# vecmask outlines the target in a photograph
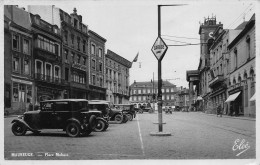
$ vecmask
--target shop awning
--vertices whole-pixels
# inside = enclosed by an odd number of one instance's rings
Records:
[[[238,93],[235,93],[229,96],[228,99],[224,102],[230,102],[235,100],[241,92],[236,92]]]
[[[255,95],[255,93],[250,99],[250,101],[255,101],[256,100]]]
[[[199,100],[203,100],[204,99],[200,96],[198,96],[196,100],[199,101]]]

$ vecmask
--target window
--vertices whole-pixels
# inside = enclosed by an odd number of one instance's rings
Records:
[[[74,63],[74,59],[75,55],[74,52],[71,52],[71,62]]]
[[[30,54],[29,47],[29,40],[25,39],[23,41],[23,52],[24,54],[28,54],[29,55]]]
[[[24,60],[24,74],[29,75],[30,73],[29,60]]]
[[[92,64],[90,65],[92,65],[92,69],[94,69],[95,71],[96,67],[96,62],[93,58],[92,60]]]
[[[95,45],[93,43],[91,46],[91,54],[95,55]]]
[[[18,102],[18,83],[13,82],[13,102]]]
[[[83,52],[86,52],[86,40],[83,40]]]
[[[77,28],[78,26],[78,20],[74,18],[74,27]]]
[[[87,58],[83,57],[83,65],[86,65],[86,59]]]
[[[48,63],[46,63],[45,68],[45,74],[47,79],[49,79],[52,75],[52,65]]]
[[[246,56],[247,54],[247,59],[250,59],[250,38],[248,35],[246,38],[246,45],[247,49],[246,47],[247,52],[245,53],[247,53]]]
[[[169,88],[168,89],[167,87],[166,92],[169,92]]]
[[[68,60],[68,50],[64,50],[65,61],[67,64]]]
[[[100,87],[104,86],[101,84],[103,84],[103,80],[104,79],[100,78]]]
[[[80,57],[81,59],[80,55],[77,55],[77,63],[81,64],[80,63]]]
[[[80,52],[80,39],[81,38],[77,37],[77,48]]]
[[[15,72],[19,72],[19,58],[17,57],[13,57],[13,71]]]
[[[100,47],[98,50],[98,55],[101,59],[102,57],[102,49]]]
[[[65,68],[65,80],[68,81],[69,77],[69,68]]]
[[[73,48],[74,45],[74,35],[72,33],[71,38],[71,42]]]
[[[65,30],[64,35],[64,40],[67,45],[68,39],[68,32],[69,31]]]
[[[39,35],[37,38],[37,47],[50,52],[54,54],[59,55],[59,45],[56,43],[55,43],[52,41]]]
[[[56,78],[60,78],[60,67],[59,66],[55,66],[54,73],[54,77]]]
[[[15,34],[13,34],[12,44],[13,48],[13,50],[15,50],[19,51],[19,36]]]
[[[237,55],[237,49],[235,47],[234,52],[234,69],[238,68],[237,67],[237,60],[238,62]]]
[[[93,76],[92,74],[92,84],[95,85],[96,80],[94,79],[96,79],[94,74]]]
[[[42,74],[43,72],[43,66],[41,61],[37,61],[36,59],[36,65],[35,63],[36,67],[36,73],[38,74]]]
[[[55,43],[54,46],[54,48],[53,53],[54,53],[58,56],[60,56],[59,49],[59,45]]]
[[[103,69],[103,65],[100,61],[99,66],[99,71],[101,71],[101,73]]]

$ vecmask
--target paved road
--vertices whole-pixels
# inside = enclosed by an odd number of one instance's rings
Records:
[[[194,113],[177,112],[171,115],[163,115],[164,122],[167,122],[163,127],[163,131],[171,132],[173,136],[164,137],[150,136],[150,132],[158,131],[158,125],[153,123],[158,121],[158,114],[138,114],[136,118],[132,121],[124,124],[111,124],[106,132],[94,132],[88,137],[71,138],[66,136],[64,132],[57,130],[46,130],[37,136],[27,132],[26,136],[18,137],[13,135],[11,131],[11,125],[10,123],[13,118],[5,118],[4,153],[5,160],[15,159],[16,160],[43,159],[50,160],[63,159],[83,160],[124,159],[234,159],[255,158],[255,121],[235,119],[236,118],[222,118],[201,113]],[[30,153],[26,156],[17,156],[21,153]],[[243,144],[239,145],[243,139]]]

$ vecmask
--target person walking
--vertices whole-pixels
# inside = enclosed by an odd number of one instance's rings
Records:
[[[222,111],[221,104],[219,104],[217,108],[217,118],[219,114],[221,118],[222,116]]]

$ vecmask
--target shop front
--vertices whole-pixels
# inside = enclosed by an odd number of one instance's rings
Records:
[[[225,102],[225,103],[229,103],[229,107],[228,114],[230,115],[234,115],[238,116],[240,115],[244,115],[243,100],[243,86],[238,86],[240,87],[237,87],[228,91],[229,96],[228,97],[226,101]]]
[[[106,89],[104,88],[99,87],[91,85],[89,85],[88,96],[88,100],[106,100]]]
[[[61,88],[55,87],[57,88],[49,86],[38,85],[35,87],[36,93],[36,105],[40,105],[38,104],[42,101],[55,99],[59,99],[63,98],[64,90],[60,87]]]
[[[11,114],[15,113],[16,114],[20,114],[24,112],[29,110],[29,105],[32,104],[33,104],[33,92],[32,94],[33,83],[30,81],[16,78],[12,78],[12,89],[11,96],[12,100],[11,104],[12,104],[11,108],[8,113]]]

